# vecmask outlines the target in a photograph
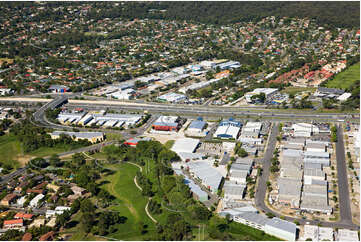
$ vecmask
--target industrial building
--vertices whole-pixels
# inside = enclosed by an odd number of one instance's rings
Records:
[[[322,184],[309,184],[311,185],[305,184],[304,186],[302,194],[302,199],[300,208],[305,211],[312,212],[319,212],[324,213],[330,215],[332,212],[332,207],[328,205],[328,200],[327,181],[326,184],[320,185]]]
[[[167,93],[158,97],[157,99],[160,101],[165,102],[175,103],[179,103],[179,102],[187,100],[187,96],[185,96],[185,95],[172,92],[171,93]]]
[[[184,87],[180,88],[179,91],[180,92],[185,94],[189,90],[196,90],[207,87],[208,86],[221,80],[221,78],[214,78],[216,79],[207,80],[209,81],[204,81],[197,83],[195,83],[191,85]]]
[[[333,228],[325,227],[321,227],[314,225],[306,225],[308,224],[304,225],[304,229],[303,240],[305,240],[305,241],[310,239],[313,241],[334,241],[334,233]]]
[[[225,120],[220,123],[216,131],[213,136],[217,138],[228,139],[230,138],[237,139],[242,125],[240,122],[234,121],[231,119],[227,120]]]
[[[347,229],[339,229],[336,236],[336,240],[339,241],[359,241],[358,231],[355,231]]]
[[[179,117],[175,116],[160,116],[152,125],[152,129],[159,131],[177,131],[181,128],[180,119]]]
[[[302,182],[298,180],[289,178],[278,178],[277,182],[278,190],[278,202],[280,203],[289,205],[294,208],[298,208],[300,203],[301,193]]]
[[[93,112],[89,112],[79,111],[81,112],[71,111],[73,112],[66,111],[59,113],[57,118],[60,123],[65,124],[73,124],[84,125],[88,126],[95,125],[106,127],[121,127],[123,126],[128,127],[136,125],[142,118],[142,115],[124,114],[119,114],[107,113],[103,110],[97,113]]]
[[[262,123],[260,122],[247,122],[242,128],[241,134],[238,140],[243,143],[247,143],[257,145],[261,145],[263,141],[263,139],[258,137],[260,137],[260,132],[262,128]]]
[[[178,155],[183,161],[187,161],[197,159],[199,159],[203,156],[200,154],[194,154],[194,153],[197,148],[199,144],[199,140],[197,139],[187,138],[183,138],[181,139],[177,139],[173,145],[171,149],[173,151],[177,153]]]
[[[203,185],[207,187],[212,192],[216,194],[218,190],[223,177],[218,171],[217,169],[213,168],[211,164],[207,162],[199,161],[197,162],[190,162],[186,163],[186,169],[188,169],[192,176],[201,181]]]
[[[265,232],[269,234],[288,241],[295,241],[296,239],[297,226],[294,223],[279,219],[279,218],[274,217],[265,224]]]
[[[50,135],[52,139],[55,139],[60,138],[61,134],[67,135],[77,141],[81,139],[85,139],[91,142],[92,143],[100,142],[104,140],[104,134],[101,132],[78,132],[60,131],[55,131],[50,134]]]
[[[247,185],[241,184],[237,184],[236,182],[229,180],[230,181],[225,181],[223,188],[224,190],[224,199],[227,200],[242,200],[245,194],[246,186]]]
[[[196,120],[193,120],[190,124],[187,129],[187,132],[191,133],[196,134],[202,133],[205,128],[206,128],[207,124],[207,123],[200,118]]]
[[[248,103],[252,103],[253,102],[252,98],[254,95],[258,95],[262,93],[264,93],[267,101],[267,99],[268,99],[277,93],[278,93],[278,89],[276,88],[257,88],[250,92],[249,92],[244,95],[245,99]]]
[[[293,124],[291,128],[293,131],[293,136],[296,137],[311,137],[312,135],[319,134],[319,127],[315,125],[307,123],[295,123],[297,124]]]

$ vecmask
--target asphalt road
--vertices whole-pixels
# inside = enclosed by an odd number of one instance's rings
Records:
[[[346,199],[343,199],[343,203],[347,203],[343,209],[341,209],[341,213],[344,217],[343,218],[341,214],[341,220],[337,222],[329,222],[314,220],[303,219],[299,219],[292,217],[288,216],[284,216],[268,208],[265,203],[265,196],[267,187],[266,184],[269,178],[270,161],[273,156],[273,152],[275,148],[276,140],[278,133],[278,124],[274,123],[270,134],[269,141],[267,145],[267,149],[263,159],[263,168],[262,175],[259,177],[258,184],[255,196],[255,201],[256,207],[266,213],[269,212],[273,214],[277,217],[285,217],[282,219],[292,222],[297,221],[301,224],[307,224],[316,225],[321,224],[321,226],[337,228],[355,229],[359,230],[360,226],[352,223],[351,216],[349,199],[348,194],[347,179],[347,175],[343,176],[346,180],[346,188],[342,189],[346,191],[347,195]],[[343,154],[343,158],[344,160],[343,142],[340,138],[340,142],[336,143],[342,148]],[[338,152],[338,156],[342,156],[342,152]],[[339,180],[340,185],[345,182],[343,182]],[[340,207],[342,208],[342,204],[340,199]],[[339,174],[339,176],[342,175],[342,170]],[[344,167],[345,169],[345,162],[343,162]],[[339,184],[339,188],[341,191],[341,187]],[[343,196],[340,192],[340,197]]]
[[[19,175],[23,173],[24,173],[27,168],[25,167],[21,168],[20,168],[13,172],[6,175],[1,176],[1,178],[0,185],[4,185],[8,183],[10,180]]]
[[[345,154],[343,138],[343,130],[342,125],[338,125],[337,130],[338,142],[337,140],[336,147],[337,168],[338,184],[339,197],[340,217],[340,221],[346,223],[352,223],[352,217],[350,203],[348,184],[348,179],[346,163],[345,158]]]
[[[266,193],[267,186],[266,183],[268,181],[269,177],[271,161],[275,148],[276,142],[276,138],[279,132],[278,131],[278,123],[273,123],[269,137],[269,138],[266,151],[262,160],[262,174],[259,178],[258,182],[258,186],[256,190],[255,198],[255,202],[257,207],[267,211],[267,207],[264,202]]]

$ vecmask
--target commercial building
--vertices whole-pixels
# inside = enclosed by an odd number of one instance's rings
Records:
[[[275,217],[270,220],[269,219],[265,225],[265,232],[271,235],[273,235],[279,238],[290,241],[294,241],[296,240],[296,236],[297,228],[295,224],[287,221],[285,221]]]
[[[235,69],[241,67],[240,63],[237,61],[227,61],[229,62],[222,63],[214,66],[215,69],[219,67],[222,70]]]
[[[185,95],[172,92],[170,93],[169,93],[162,95],[157,98],[159,101],[166,102],[176,103],[187,100],[187,96],[185,96]]]
[[[92,143],[100,142],[104,140],[104,133],[100,132],[79,132],[61,131],[54,131],[54,132],[50,134],[52,139],[55,139],[60,138],[60,137],[62,134],[70,136],[72,138],[77,141],[83,139],[87,140]]]
[[[84,117],[86,113],[84,112],[69,112],[65,111],[60,113],[59,114],[57,118],[58,121],[63,124],[68,124],[77,123]]]
[[[260,137],[260,132],[262,128],[262,123],[260,122],[247,122],[245,126],[242,127],[241,136],[240,134],[239,141],[243,143],[247,143],[257,145],[261,145],[263,141],[263,139],[258,137]]]
[[[234,138],[232,139],[237,139],[242,125],[240,122],[234,121],[231,119],[229,120],[225,120],[220,123],[215,133],[214,132],[214,137],[225,139]]]
[[[232,170],[231,172],[230,170],[230,175],[229,177],[230,181],[233,181],[237,183],[238,184],[247,184],[246,179],[249,173],[249,171],[245,170]]]
[[[319,132],[319,127],[315,125],[307,123],[295,123],[297,124],[293,124],[291,128],[292,128],[294,137],[310,137],[315,134],[318,134]]]
[[[264,93],[267,101],[267,99],[268,99],[277,93],[278,93],[278,89],[276,88],[257,88],[250,92],[249,92],[244,95],[245,99],[248,103],[252,103],[253,102],[252,98],[254,95],[258,95],[262,93]]]
[[[265,216],[264,215],[253,212],[243,212],[245,213],[240,213],[236,215],[232,216],[233,220],[236,222],[238,222],[254,228],[260,230],[265,231],[265,227],[269,219]]]
[[[314,94],[313,95],[317,97],[323,97],[332,98],[337,97],[343,94],[344,92],[344,91],[340,89],[334,88],[318,87],[318,88]]]
[[[48,89],[48,91],[55,93],[64,93],[70,91],[70,88],[66,86],[62,85],[51,85]]]
[[[177,131],[179,130],[181,126],[179,120],[180,122],[180,118],[176,116],[161,116],[152,124],[152,128],[155,130],[160,131]]]

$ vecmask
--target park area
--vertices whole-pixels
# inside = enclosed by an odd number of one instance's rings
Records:
[[[355,82],[360,80],[360,62],[359,62],[346,69],[346,70],[339,73],[331,80],[327,82],[326,86],[329,88],[334,88],[347,89],[355,83]]]

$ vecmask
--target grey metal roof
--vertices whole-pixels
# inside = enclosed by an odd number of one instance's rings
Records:
[[[205,127],[206,123],[206,122],[198,120],[193,120],[195,121],[192,121],[188,128],[196,129],[200,129],[201,130]]]
[[[340,95],[344,93],[344,91],[340,89],[333,88],[319,87],[318,86],[318,91],[320,92],[327,93],[338,94]]]
[[[278,218],[275,217],[267,221],[266,226],[270,226],[278,229],[281,230],[287,231],[287,232],[296,234],[296,228],[297,230],[296,224],[286,221],[282,220]]]
[[[277,182],[279,189],[279,194],[292,195],[299,195],[301,191],[302,182],[301,181],[289,178],[278,178]]]
[[[318,163],[304,163],[304,169],[322,169],[322,164]]]
[[[288,150],[284,150],[283,153],[284,158],[285,156],[288,157],[301,157],[303,155],[303,151],[291,149],[286,149]]]
[[[102,136],[103,136],[103,133],[101,132],[77,132],[59,131],[54,131],[54,132],[50,134],[54,135],[58,135],[57,136],[61,134],[65,134],[71,136],[71,137],[76,136],[74,137],[86,139]]]
[[[269,223],[270,219],[269,219],[265,216],[257,213],[251,212],[245,212],[237,215],[236,216],[253,223],[263,226]]]

